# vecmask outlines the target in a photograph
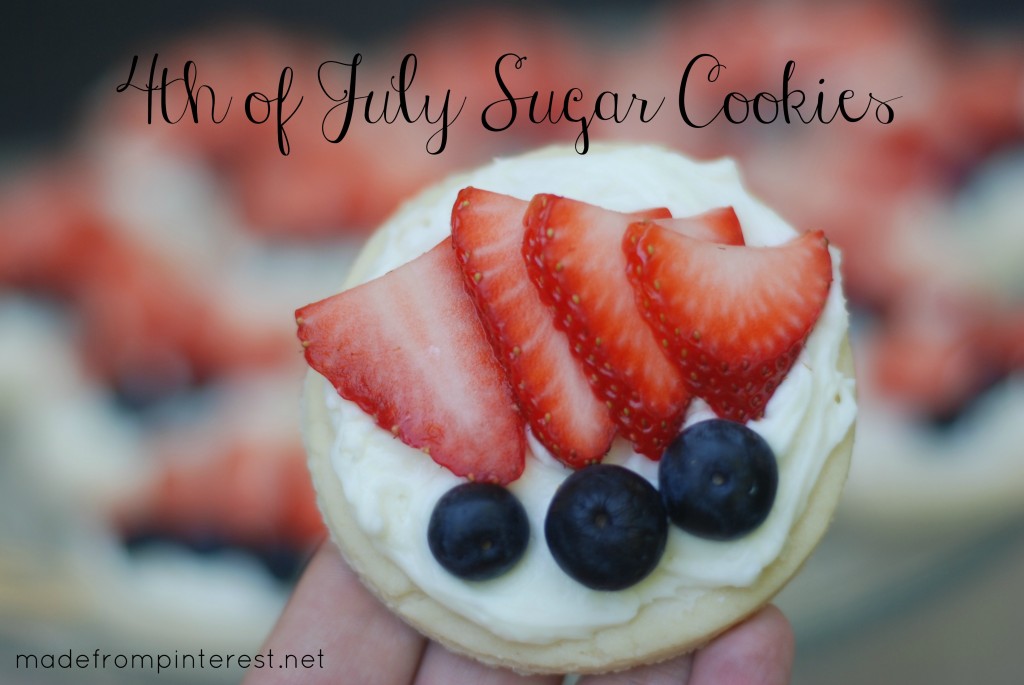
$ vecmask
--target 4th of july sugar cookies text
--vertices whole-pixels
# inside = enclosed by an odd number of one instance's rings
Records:
[[[348,135],[354,118],[359,117],[367,124],[411,124],[422,121],[434,126],[424,143],[427,152],[436,155],[446,150],[450,131],[465,109],[467,98],[456,100],[450,88],[440,94],[418,93],[413,88],[419,63],[415,53],[406,54],[383,90],[361,89],[357,76],[364,57],[357,52],[349,62],[329,60],[318,65],[317,77],[323,110],[320,126],[324,141],[338,144]],[[694,56],[681,72],[677,96],[677,108],[682,125],[700,129],[720,119],[734,125],[745,122],[827,124],[839,117],[853,123],[869,117],[881,124],[891,124],[896,115],[891,103],[900,96],[881,99],[869,92],[866,97],[846,89],[833,102],[820,91],[810,99],[805,91],[790,85],[797,65],[791,60],[782,67],[778,92],[762,91],[751,95],[732,90],[724,95],[718,111],[695,113],[691,105],[699,88],[717,82],[726,66],[713,55],[705,53]],[[497,98],[482,108],[478,121],[488,131],[501,134],[519,120],[533,124],[570,122],[576,129],[575,150],[582,155],[589,151],[590,127],[595,120],[618,123],[632,119],[644,125],[661,113],[666,97],[652,98],[606,90],[589,99],[581,88],[572,87],[562,92],[516,92],[508,83],[514,72],[525,68],[527,57],[510,52],[498,57],[493,68]],[[147,124],[158,118],[171,125],[184,121],[222,123],[229,117],[236,94],[218,94],[212,85],[200,82],[197,63],[186,60],[178,77],[171,77],[169,68],[161,66],[158,53],[153,55],[147,80],[140,85],[135,82],[139,58],[134,55],[127,78],[115,88],[120,94],[132,88],[147,94]],[[279,152],[286,156],[292,151],[286,127],[310,94],[293,94],[294,68],[284,65],[276,82],[267,91],[253,90],[242,98],[242,116],[253,124],[275,125]]]

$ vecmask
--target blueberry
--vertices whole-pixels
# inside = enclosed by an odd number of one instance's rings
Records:
[[[778,471],[774,454],[763,438],[744,424],[720,419],[699,422],[683,431],[664,453],[659,466],[659,487],[669,518],[682,529],[697,536],[718,540],[731,540],[742,536],[757,528],[767,517],[773,504],[778,484]]]
[[[454,575],[467,580],[486,580],[499,576],[512,568],[525,552],[529,538],[529,522],[522,504],[509,490],[498,485],[488,483],[468,482],[452,488],[439,499],[429,520],[427,533],[429,549],[441,566]]]
[[[620,590],[637,583],[651,572],[660,560],[667,540],[668,522],[664,507],[656,489],[641,476],[620,466],[600,464],[586,467],[570,475],[557,490],[549,507],[545,522],[545,536],[552,555],[564,572],[585,586],[597,590]]]

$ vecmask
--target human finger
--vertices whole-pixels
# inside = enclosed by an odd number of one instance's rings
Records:
[[[693,659],[693,654],[686,654],[670,660],[654,664],[647,665],[621,672],[584,677],[579,680],[577,685],[685,685],[689,682]]]
[[[430,643],[426,648],[415,683],[417,685],[431,685],[435,683],[445,683],[445,685],[559,685],[563,680],[562,676],[522,676],[508,670],[489,667],[466,657],[453,653],[437,643]]]
[[[792,628],[788,620],[776,607],[769,605],[747,620],[729,630],[695,653],[689,685],[788,685],[791,677],[795,646]]]
[[[404,685],[412,681],[425,647],[425,639],[395,616],[365,588],[332,544],[324,543],[313,557],[298,583],[286,607],[263,647],[264,663],[264,668],[250,668],[243,685],[334,684],[344,675],[344,681],[369,685]],[[301,656],[312,655],[318,662],[311,668],[283,668],[284,658],[289,654]]]

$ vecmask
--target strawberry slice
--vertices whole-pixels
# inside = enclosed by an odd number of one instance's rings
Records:
[[[652,219],[657,219],[659,225],[675,232],[690,236],[696,239],[728,245],[745,245],[741,225],[733,208],[729,206],[716,208],[695,216],[671,218],[646,217]]]
[[[591,387],[608,408],[611,417],[638,452],[658,460],[667,445],[678,433],[689,399],[681,372],[669,362],[636,306],[636,300],[626,276],[627,262],[621,245],[631,216],[554,195],[534,196],[525,214],[526,232],[523,251],[529,274],[544,303],[556,309],[555,325],[569,336],[573,354],[584,364]],[[668,220],[681,230],[701,225],[701,236],[719,229],[703,227],[705,223],[728,226],[730,211],[712,213],[712,219]]]
[[[425,450],[436,462],[458,475],[474,480],[507,484],[520,476],[525,464],[525,431],[508,382],[491,349],[464,285],[452,248],[450,237],[427,253],[378,279],[297,310],[296,319],[307,362],[332,383],[341,396],[354,402],[408,445]]]
[[[582,366],[572,355],[567,338],[555,328],[551,311],[542,302],[528,275],[522,255],[524,231],[523,218],[528,202],[513,197],[474,188],[465,188],[459,194],[452,212],[453,243],[466,283],[495,352],[509,376],[521,408],[534,435],[553,456],[574,469],[599,461],[609,449],[615,430],[605,406],[591,391]],[[671,215],[664,209],[635,214],[634,218],[663,218]]]
[[[766,404],[795,361],[824,306],[832,279],[832,265],[827,241],[821,231],[807,233],[783,245],[770,247],[722,246],[696,240],[647,222],[630,225],[623,246],[630,264],[629,277],[636,290],[638,304],[685,379],[689,392],[706,400],[719,416],[740,422],[763,416]]]

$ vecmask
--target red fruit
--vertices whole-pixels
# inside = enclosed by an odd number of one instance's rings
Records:
[[[46,293],[63,299],[73,311],[83,353],[91,373],[113,384],[128,399],[146,401],[228,372],[275,366],[294,361],[293,343],[286,329],[253,322],[217,297],[220,281],[180,263],[109,216],[95,199],[102,194],[88,182],[95,171],[72,160],[64,160],[60,170],[46,166],[0,186],[0,285]],[[223,340],[236,341],[229,347]]]
[[[621,245],[630,216],[554,195],[538,195],[530,202],[524,221],[527,227],[523,251],[529,273],[543,301],[556,310],[555,325],[569,336],[573,354],[584,364],[592,389],[607,405],[611,418],[639,452],[656,460],[679,431],[689,399],[681,374],[666,358],[637,308],[635,298],[626,276],[627,263]]]
[[[466,188],[459,193],[452,214],[452,239],[466,283],[495,352],[507,372],[522,410],[535,436],[553,456],[574,469],[600,461],[610,446],[615,430],[604,404],[591,391],[582,366],[572,355],[567,338],[555,328],[551,311],[542,302],[528,275],[522,255],[524,231],[523,218],[528,202],[512,197],[474,188]],[[643,215],[653,218],[668,216],[667,210],[653,210]]]
[[[380,278],[297,310],[298,337],[303,343],[308,364],[332,383],[340,395],[360,405],[383,429],[390,430],[409,446],[423,449],[437,462],[461,477],[507,484],[520,476],[525,460],[525,433],[507,378],[492,352],[462,280],[449,238],[427,253]]]
[[[689,392],[706,400],[719,416],[738,421],[760,418],[770,397],[791,368],[825,304],[832,278],[832,265],[825,237],[820,231],[808,233],[785,244],[772,247],[723,246],[692,239],[652,224],[631,224],[623,246],[630,263],[629,277],[636,290],[637,303],[685,379]]]
[[[653,219],[657,219],[658,225],[676,232],[687,235],[700,240],[729,245],[745,245],[744,238],[739,220],[733,208],[725,207],[715,208],[696,216],[661,219],[657,217],[647,217]]]
[[[308,549],[323,537],[324,530],[301,444],[293,435],[275,438],[244,436],[204,436],[200,451],[185,453],[161,448],[155,456],[154,469],[142,487],[118,504],[115,514],[121,528],[130,534],[148,531],[188,537],[199,532],[215,535],[236,544],[260,547],[282,546],[303,550]]]

